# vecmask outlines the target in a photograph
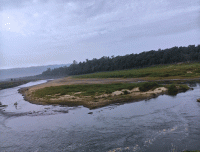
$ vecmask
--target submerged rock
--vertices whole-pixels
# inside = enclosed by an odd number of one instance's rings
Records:
[[[0,107],[7,107],[9,105],[0,105]]]
[[[200,102],[200,98],[196,100],[198,101],[196,102]]]
[[[0,107],[7,107],[9,105],[2,105],[1,101],[0,103]]]

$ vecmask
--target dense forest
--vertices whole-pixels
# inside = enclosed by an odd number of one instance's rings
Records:
[[[50,77],[58,77],[70,75],[75,75],[93,73],[95,72],[110,71],[127,69],[140,68],[147,67],[162,64],[172,64],[182,62],[196,62],[200,61],[200,45],[196,46],[194,45],[190,45],[187,47],[174,47],[162,50],[160,49],[156,51],[154,50],[149,51],[140,53],[138,54],[131,54],[123,56],[109,57],[104,56],[99,59],[93,58],[95,59],[90,60],[86,59],[86,61],[77,63],[74,59],[73,63],[68,67],[64,67],[56,68],[51,70],[50,68],[43,72],[41,76]]]

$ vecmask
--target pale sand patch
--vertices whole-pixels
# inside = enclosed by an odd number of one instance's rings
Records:
[[[117,96],[123,94],[125,94],[121,91],[116,91],[111,94],[113,96]]]
[[[191,71],[187,71],[187,73],[194,73]]]
[[[103,94],[99,96],[95,96],[95,99],[101,98],[105,98],[111,96],[108,94]]]
[[[75,95],[83,93],[81,92],[77,92],[75,93],[73,94]]]
[[[133,92],[139,92],[139,90],[140,92],[139,87],[135,87],[137,88],[134,88],[130,91]]]
[[[134,95],[150,94],[158,94],[164,92],[168,91],[167,90],[167,88],[163,87],[156,88],[155,90],[150,90],[146,92],[140,92],[139,88],[138,87],[131,90],[131,91],[127,89],[124,89],[120,91],[116,91],[111,94],[113,96],[123,95],[124,93],[124,91],[126,91],[131,94]]]
[[[158,87],[160,88],[157,88],[154,90],[147,91],[147,93],[155,93],[155,94],[167,91],[167,88],[163,87]]]
[[[53,101],[80,101],[81,99],[81,98],[70,95],[62,95],[64,96],[60,96],[57,98],[51,98],[48,100]],[[46,100],[44,99],[43,99],[41,100]],[[41,99],[41,98],[40,97],[40,99]]]

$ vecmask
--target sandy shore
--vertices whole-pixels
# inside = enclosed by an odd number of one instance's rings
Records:
[[[64,105],[73,106],[82,105],[91,109],[101,107],[115,103],[120,103],[138,101],[151,98],[156,97],[161,94],[167,93],[167,89],[165,87],[161,87],[154,90],[150,90],[146,92],[140,92],[138,87],[131,90],[126,89],[118,90],[110,94],[105,94],[98,96],[90,97],[92,96],[78,96],[77,98],[76,94],[80,94],[82,92],[77,92],[72,95],[65,95],[57,97],[51,97],[51,98],[47,100],[42,98],[35,98],[34,99],[33,94],[36,90],[41,89],[46,87],[55,86],[67,85],[78,84],[101,84],[122,83],[130,83],[139,82],[143,80],[141,79],[130,78],[124,79],[119,78],[99,79],[75,79],[70,77],[66,77],[66,78],[57,79],[52,81],[47,82],[47,83],[34,86],[27,88],[21,89],[19,92],[23,94],[25,99],[26,100],[32,103],[37,104],[49,104]],[[124,91],[126,91],[126,94],[124,94]]]

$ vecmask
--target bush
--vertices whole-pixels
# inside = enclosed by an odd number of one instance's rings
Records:
[[[131,94],[126,90],[122,92],[125,94],[123,95]]]
[[[173,84],[171,84],[170,86],[169,84],[168,90],[168,94],[171,95],[175,95],[179,92],[178,91],[177,87]]]
[[[148,91],[152,89],[154,89],[158,87],[159,87],[158,83],[154,82],[145,82],[144,84],[143,82],[139,88],[139,90],[144,92]]]
[[[180,89],[179,87],[179,90],[185,92],[190,89],[188,86],[189,85],[179,85]]]

